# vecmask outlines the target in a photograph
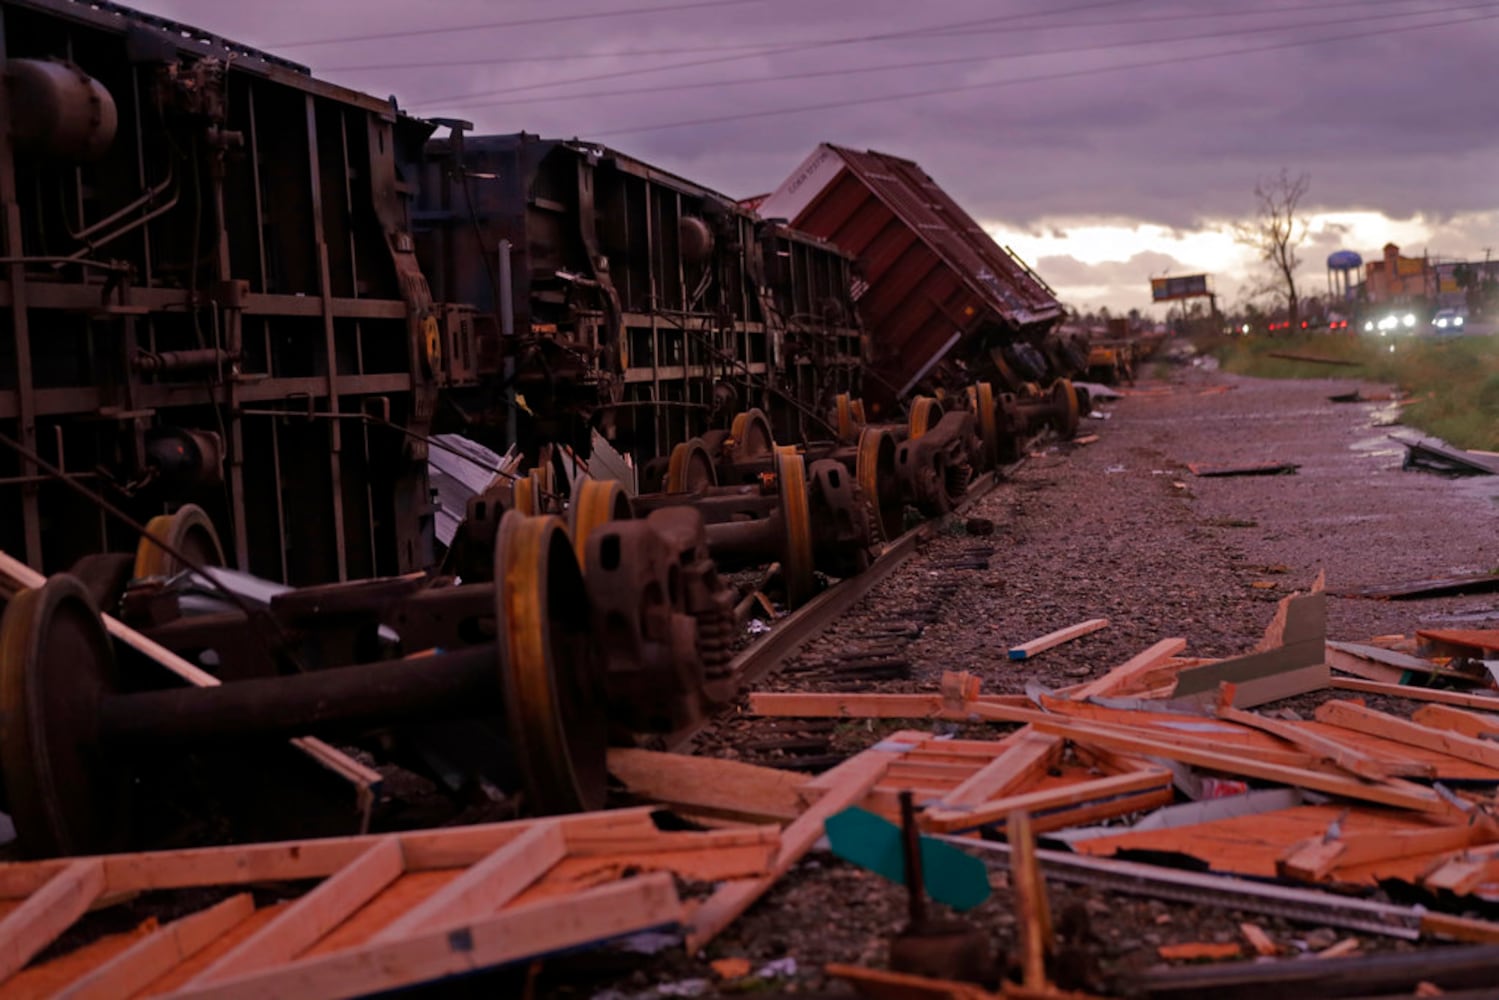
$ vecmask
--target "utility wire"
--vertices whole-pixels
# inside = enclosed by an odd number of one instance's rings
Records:
[[[718,52],[746,52],[755,56],[775,49],[783,43],[763,41],[759,42],[602,51],[488,56],[469,59],[443,59],[415,62],[358,64],[354,65],[317,65],[318,73],[385,71],[455,67],[508,65],[517,63],[578,61],[663,56]],[[937,38],[958,35],[1074,30],[1135,25],[1141,23],[1229,18],[1239,19],[1276,13],[1321,12],[1332,9],[1422,3],[1426,0],[1338,0],[1330,3],[1312,5],[1304,4],[1243,10],[1178,13],[1106,21],[1076,22],[1064,24],[1013,25],[1000,28],[977,28],[966,30],[938,26],[912,29],[904,38]],[[874,44],[839,36],[807,43],[822,46],[842,44]],[[1428,7],[1423,12],[1438,13]],[[1051,16],[1040,12],[1034,16]],[[873,41],[895,40],[882,38]]]
[[[924,97],[997,89],[1018,84],[1056,81],[1131,70],[1154,68],[1235,56],[1309,47],[1336,42],[1398,34],[1490,21],[1499,18],[1499,13],[1419,25],[1410,25],[1310,39],[1294,40],[1184,56],[1169,57],[1104,67],[1095,67],[1018,77],[995,81],[947,86],[758,111],[615,128],[585,130],[584,134],[597,138],[758,119],[908,100]]]
[[[1044,12],[1028,11],[940,25],[911,28],[854,36],[836,40],[799,42],[736,56],[699,59],[652,67],[636,68],[527,85],[514,85],[503,88],[423,99],[412,106],[428,106],[496,95],[526,92],[577,83],[583,83],[709,65],[720,65],[770,55],[904,38],[929,31],[957,31],[1037,17],[1055,15],[1135,3],[1140,0],[1097,0],[1093,2]]]
[[[424,36],[495,29],[624,17],[653,13],[672,12],[743,5],[751,3],[772,2],[774,0],[691,0],[691,2],[671,3],[612,10],[552,15],[445,27],[417,28],[360,35],[297,40],[262,46],[267,49],[283,49]]]
[[[443,105],[444,109],[496,106],[604,98],[652,93],[752,85],[785,81],[846,76],[994,61],[1003,58],[1025,58],[1076,54],[1150,47],[1165,44],[1223,39],[1309,28],[1336,26],[1344,23],[1344,18],[1320,21],[1307,21],[1185,35],[1049,49],[1040,49],[1014,54],[1007,53],[960,56],[907,62],[768,75],[727,80],[652,85],[644,87],[605,90],[563,95],[510,98]],[[1361,18],[1364,23],[1493,8],[1499,5],[1492,0],[1420,12],[1398,12]]]

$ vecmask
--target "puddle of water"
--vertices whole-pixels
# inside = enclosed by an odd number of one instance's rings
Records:
[[[1369,457],[1382,458],[1402,458],[1407,450],[1397,442],[1393,441],[1386,435],[1379,435],[1358,440],[1349,445],[1350,450],[1362,453]]]

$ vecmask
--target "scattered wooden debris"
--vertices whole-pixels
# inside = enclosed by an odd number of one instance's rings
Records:
[[[21,901],[0,916],[0,989],[26,994],[26,981],[49,976],[50,988],[81,996],[125,996],[141,991],[172,997],[345,997],[385,991],[562,950],[586,947],[646,929],[687,925],[673,878],[736,884],[769,876],[784,846],[777,828],[696,833],[661,832],[646,808],[628,810],[438,830],[0,865],[0,902]],[[293,901],[259,908],[244,892],[134,939],[124,949],[81,951],[23,970],[24,965],[66,931],[88,909],[137,892],[317,880],[315,888]]]
[[[1238,926],[1246,940],[1258,955],[1265,957],[1274,956],[1280,954],[1280,949],[1263,929],[1256,924],[1249,922],[1243,922]]]
[[[1157,952],[1160,957],[1167,960],[1204,961],[1218,961],[1231,958],[1236,958],[1242,956],[1242,947],[1234,942],[1189,942],[1159,946]]]
[[[1194,476],[1201,478],[1284,475],[1295,474],[1300,467],[1299,464],[1287,462],[1266,462],[1241,465],[1212,465],[1200,463],[1187,463],[1187,467]]]
[[[1050,633],[1009,649],[1008,658],[1012,661],[1021,661],[1029,659],[1039,653],[1109,626],[1109,619],[1099,618],[1085,621]]]
[[[1453,447],[1445,442],[1432,438],[1412,440],[1391,435],[1391,439],[1405,446],[1408,450],[1405,464],[1407,468],[1418,468],[1455,475],[1499,475],[1499,459]]]
[[[614,748],[608,754],[608,770],[637,798],[685,810],[693,814],[747,822],[783,822],[795,819],[803,809],[798,789],[805,779],[799,774],[730,760],[657,752],[640,749]]]
[[[1266,356],[1280,359],[1335,366],[1352,367],[1360,366],[1360,362],[1294,352],[1267,352]]]
[[[1332,596],[1384,600],[1404,600],[1431,597],[1486,593],[1499,591],[1499,572],[1492,572],[1366,587],[1334,591]]]
[[[1275,618],[1254,653],[1179,672],[1174,698],[1194,698],[1205,705],[1215,700],[1222,683],[1235,685],[1235,707],[1246,708],[1298,694],[1325,688],[1330,680],[1325,654],[1326,594],[1322,591],[1320,575],[1309,594],[1294,594],[1280,601]]]

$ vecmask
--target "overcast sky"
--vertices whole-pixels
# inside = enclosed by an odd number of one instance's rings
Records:
[[[1145,306],[1150,276],[1211,271],[1227,301],[1239,297],[1255,267],[1226,229],[1252,210],[1255,179],[1286,169],[1312,176],[1307,208],[1316,232],[1302,253],[1305,279],[1320,290],[1326,253],[1344,246],[1370,257],[1389,239],[1411,254],[1482,258],[1486,246],[1499,250],[1499,0],[907,0],[438,0],[424,4],[386,0],[143,0],[135,5],[308,64],[321,77],[398,101],[415,113],[467,118],[481,131],[595,139],[739,198],[772,189],[822,140],[914,158],[998,238],[1021,254],[1074,306]]]

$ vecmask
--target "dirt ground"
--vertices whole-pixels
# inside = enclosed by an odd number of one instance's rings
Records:
[[[932,689],[943,670],[968,670],[981,677],[986,692],[1022,692],[1029,683],[1055,688],[1100,674],[1163,637],[1186,636],[1189,655],[1216,657],[1245,652],[1261,635],[1277,600],[1325,572],[1329,591],[1493,570],[1499,563],[1499,479],[1451,479],[1401,468],[1404,449],[1390,439],[1390,404],[1333,404],[1326,397],[1350,389],[1346,381],[1253,381],[1181,363],[1162,367],[1153,386],[1172,390],[1106,404],[1107,418],[1084,421],[1096,444],[1048,446],[967,514],[994,522],[993,535],[969,534],[964,517],[944,527],[919,554],[761,689],[903,691]],[[556,995],[645,998],[775,991],[844,994],[820,973],[826,961],[883,964],[889,939],[906,921],[902,890],[816,850],[702,956],[683,956],[677,948],[637,957],[619,953],[544,967],[535,984]],[[1130,973],[1154,964],[1159,943],[1239,940],[1238,923],[1252,919],[1291,950],[1315,950],[1349,935],[1256,917],[1052,884],[1053,909],[1066,915],[1077,947],[1066,965],[1066,984],[1112,995],[1127,991]],[[696,752],[809,769],[863,748],[904,723],[807,724],[749,717],[731,713],[697,740]],[[1395,602],[1332,598],[1328,610],[1328,637],[1350,641],[1425,627],[1494,627],[1499,621],[1494,595]],[[1021,663],[1007,662],[1006,647],[1093,616],[1109,618],[1110,627]],[[995,896],[969,917],[987,930],[1000,955],[1012,949],[1013,924],[1003,871],[994,869]],[[1197,479],[1186,463],[1247,464],[1271,461],[1298,463],[1295,476]],[[717,981],[710,960],[743,956],[758,974],[733,982]],[[869,681],[839,663],[858,656],[883,662],[881,679]],[[947,726],[945,730],[996,739],[1005,728]],[[1364,949],[1410,947],[1390,940],[1361,938]],[[1292,705],[1304,714],[1317,698]]]

